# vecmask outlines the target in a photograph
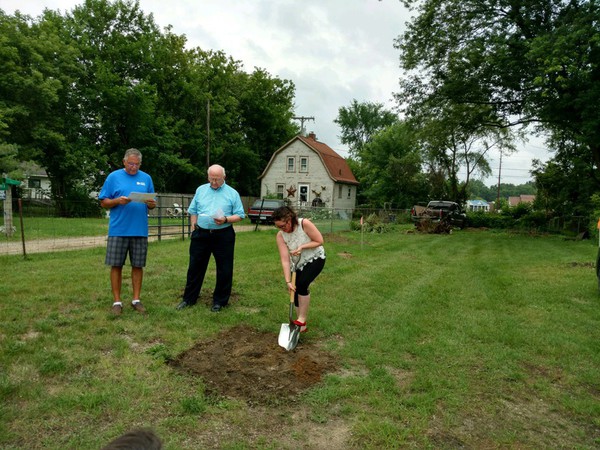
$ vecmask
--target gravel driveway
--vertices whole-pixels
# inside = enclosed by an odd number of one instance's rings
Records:
[[[25,240],[25,254],[61,251],[76,250],[102,246],[106,246],[107,236],[78,236],[80,237],[57,238],[37,240]],[[0,243],[0,255],[23,255],[23,243],[20,241],[4,241]],[[172,231],[167,227],[163,227],[165,233],[173,233],[162,235],[160,239],[171,239],[182,238],[180,233],[181,227],[175,226]],[[234,228],[236,232],[254,231],[256,225],[241,225]],[[150,236],[148,241],[154,241],[158,240],[158,236]],[[258,229],[269,229],[269,226],[260,225]]]

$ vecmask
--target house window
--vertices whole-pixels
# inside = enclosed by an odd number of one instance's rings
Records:
[[[349,187],[348,190],[347,198],[350,199],[351,199],[351,187]]]
[[[308,171],[308,157],[300,157],[300,165],[299,172],[307,173]]]
[[[340,199],[342,198],[343,188],[340,184],[338,187],[338,198]]]
[[[282,184],[277,184],[276,186],[276,190],[277,198],[282,199],[284,198],[284,192],[285,186]]]
[[[309,201],[309,186],[305,184],[299,184],[299,200],[301,203],[305,203]]]
[[[41,187],[41,180],[39,179],[29,179],[28,182],[28,187],[34,189],[40,189]]]
[[[288,157],[287,160],[287,172],[295,172],[295,158],[293,157]]]

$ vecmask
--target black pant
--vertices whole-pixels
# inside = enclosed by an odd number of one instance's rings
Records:
[[[232,289],[234,256],[235,234],[232,226],[222,229],[213,231],[202,229],[193,230],[189,251],[190,257],[186,283],[183,300],[190,305],[196,304],[204,279],[211,255],[215,257],[216,269],[216,283],[213,295],[213,304],[224,306],[228,304]]]
[[[294,296],[295,306],[298,306],[298,295],[305,296],[310,294],[309,286],[323,270],[325,263],[325,259],[319,258],[305,265],[302,270],[296,272],[296,291]]]

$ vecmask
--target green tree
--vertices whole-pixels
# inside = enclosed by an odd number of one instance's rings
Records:
[[[240,111],[240,99],[244,81],[241,63],[221,52],[205,51],[197,48],[192,51],[192,84],[189,91],[195,95],[188,100],[195,126],[194,134],[195,138],[186,150],[186,154],[199,173],[188,180],[188,191],[195,189],[200,182],[205,182],[207,165],[217,163],[226,167],[228,182],[243,191],[237,171],[236,154],[244,154],[248,159],[249,173],[256,173],[256,156],[251,154],[245,142]]]
[[[220,52],[185,48],[187,38],[173,34],[169,26],[161,33],[151,15],[145,15],[136,1],[87,0],[63,16],[48,9],[36,19],[21,15],[9,16],[0,11],[0,52],[3,62],[0,68],[0,144],[16,146],[19,160],[34,160],[46,169],[52,184],[52,194],[63,214],[70,214],[63,207],[66,199],[90,200],[89,193],[98,189],[108,172],[121,166],[121,159],[125,148],[136,147],[144,153],[144,169],[152,174],[158,191],[192,192],[206,178],[206,164],[218,162],[228,168],[228,180],[244,193],[256,193],[257,180],[272,152],[298,132],[292,120],[294,86],[292,82],[271,77],[266,71],[257,69],[251,74],[244,73],[241,63]]]
[[[65,208],[64,198],[69,197],[90,200],[87,196],[80,198],[90,171],[90,163],[94,158],[92,153],[78,145],[77,137],[82,123],[77,112],[78,104],[73,94],[73,87],[81,72],[76,63],[79,53],[76,46],[64,37],[64,19],[51,11],[47,10],[37,21],[18,14],[12,17],[0,13],[0,26],[3,38],[0,42],[0,52],[4,57],[0,75],[0,93],[2,114],[8,127],[6,141],[17,146],[20,160],[33,160],[45,167],[52,182],[52,191],[60,214],[73,214]]]
[[[18,151],[16,145],[12,144],[0,143],[0,177],[4,177],[5,173],[9,178],[18,179],[22,178],[23,174],[19,169],[19,162],[17,159],[17,155]]]
[[[363,147],[370,142],[377,133],[398,121],[398,117],[393,113],[384,109],[384,105],[379,103],[365,102],[359,103],[355,98],[349,107],[340,107],[338,111],[338,116],[334,121],[341,129],[341,143],[348,145],[350,156],[361,160]]]
[[[422,108],[417,114],[413,114],[411,121],[419,132],[418,134],[423,146],[424,154],[423,158],[429,175],[433,197],[464,203],[468,196],[468,186],[473,176],[486,177],[492,173],[487,158],[491,148],[498,148],[505,153],[512,153],[514,149],[512,135],[505,129],[484,126],[480,124],[481,109],[465,105],[456,105],[446,102],[440,105],[426,104],[429,108]]]
[[[186,37],[173,34],[170,27],[159,30],[152,16],[144,14],[137,1],[87,0],[63,16],[48,9],[36,19],[21,15],[9,16],[0,11],[0,114],[0,145],[9,145],[18,150],[18,160],[34,160],[47,170],[52,184],[52,194],[62,214],[72,214],[65,209],[67,199],[93,203],[89,193],[98,189],[108,173],[121,165],[122,154],[126,148],[137,147],[144,153],[144,169],[152,174],[158,191],[191,192],[206,179],[206,164],[221,163],[228,169],[228,180],[244,194],[258,192],[257,179],[273,152],[298,132],[292,120],[294,86],[292,82],[271,77],[266,71],[257,69],[251,74],[244,72],[241,63],[220,52],[186,48]]]
[[[535,160],[533,173],[537,189],[536,206],[546,211],[549,216],[568,218],[572,216],[587,216],[591,214],[593,209],[592,197],[597,191],[597,185],[592,175],[596,169],[591,162],[590,152],[589,148],[577,148],[571,143],[565,143],[560,152],[553,158],[545,163]]]
[[[76,7],[66,16],[66,31],[71,41],[77,43],[80,55],[77,61],[83,73],[76,81],[74,96],[77,100],[79,114],[84,124],[79,142],[82,147],[95,149],[97,162],[104,171],[120,167],[124,149],[136,147],[144,152],[144,169],[153,172],[154,167],[161,167],[155,143],[164,131],[156,127],[164,122],[157,109],[157,86],[151,75],[156,71],[161,71],[164,54],[159,51],[163,48],[161,34],[151,16],[145,16],[138,3],[118,1],[112,3],[106,0],[87,0],[81,5]]]
[[[406,122],[398,122],[375,134],[363,147],[361,152],[362,156],[358,176],[359,181],[364,188],[360,189],[361,202],[377,206],[382,206],[387,203],[391,203],[394,208],[409,208],[418,200],[425,198],[427,189],[425,176],[421,171],[421,152],[413,130]]]
[[[473,179],[470,183],[468,187],[468,199],[482,199],[488,201],[493,201],[495,198],[495,191],[493,186],[489,187],[485,186],[484,182],[478,179]]]
[[[399,98],[404,102],[407,111],[417,112],[424,103],[470,105],[478,108],[485,106],[480,115],[480,124],[503,128],[536,123],[554,135],[567,133],[578,149],[590,148],[590,152],[584,152],[595,164],[596,168],[600,167],[600,117],[595,109],[600,102],[600,91],[598,80],[600,56],[600,9],[595,1],[532,0],[526,1],[500,0],[403,0],[404,5],[415,8],[417,14],[396,44],[401,51],[401,65],[407,72]]]
[[[260,188],[258,178],[266,166],[273,152],[296,134],[299,128],[292,123],[295,86],[291,81],[271,77],[265,70],[256,69],[250,74],[243,71],[241,63],[230,58],[221,52],[203,52],[197,48],[196,54],[199,58],[198,71],[202,73],[210,101],[210,163],[218,163],[226,167],[228,179],[239,191],[249,195],[257,195]]]
[[[500,183],[499,190],[497,184],[493,185],[487,186],[480,180],[472,180],[469,186],[468,193],[469,191],[468,199],[483,199],[489,202],[496,201],[498,197],[498,190],[500,193],[500,198],[506,199],[511,196],[528,195],[536,195],[537,191],[535,183],[531,181],[524,184],[518,185],[504,183]]]
[[[12,179],[21,178],[22,175],[19,170],[19,160],[17,159],[18,153],[18,147],[14,144],[9,144],[6,140],[8,133],[8,124],[3,120],[4,108],[0,107],[0,176],[6,175]]]
[[[238,172],[238,178],[245,180],[245,192],[257,196],[260,192],[260,183],[258,177],[266,167],[274,151],[280,147],[300,132],[299,127],[293,123],[295,85],[290,81],[271,77],[264,69],[255,69],[252,73],[244,76],[245,80],[240,98],[240,112],[242,116],[242,124],[249,155],[253,155],[257,157],[250,159],[242,155],[236,167],[244,168]],[[251,160],[256,165],[253,171],[248,165]]]

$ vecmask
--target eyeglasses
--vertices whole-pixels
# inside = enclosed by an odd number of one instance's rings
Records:
[[[288,221],[287,221],[283,224],[279,225],[275,224],[275,226],[279,229],[283,229],[288,226]]]
[[[129,167],[139,167],[141,165],[141,161],[140,163],[126,162],[126,165]]]
[[[224,178],[222,177],[217,177],[219,178],[213,177],[208,177],[208,181],[217,183],[224,180]]]

